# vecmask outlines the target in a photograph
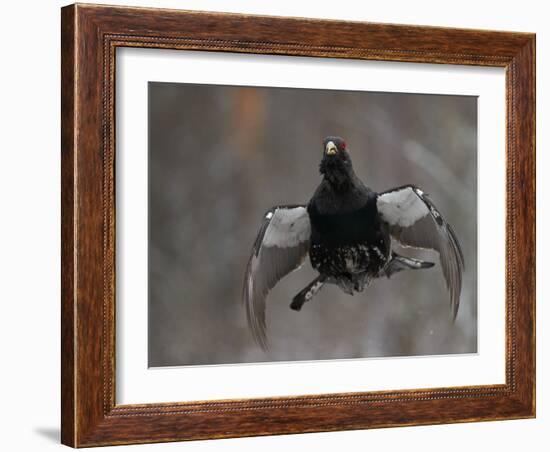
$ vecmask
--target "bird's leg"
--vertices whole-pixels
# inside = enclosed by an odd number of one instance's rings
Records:
[[[303,304],[311,300],[319,291],[323,286],[325,282],[325,276],[321,275],[316,278],[310,283],[294,297],[292,303],[290,304],[290,308],[297,311],[301,310]]]
[[[389,278],[394,274],[404,270],[411,269],[424,269],[433,267],[434,263],[430,262],[399,255],[395,253],[392,253],[392,258],[390,261],[382,271],[382,273]]]

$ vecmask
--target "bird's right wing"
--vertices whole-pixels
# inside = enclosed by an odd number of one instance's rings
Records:
[[[246,309],[248,324],[257,343],[265,350],[268,345],[266,331],[265,309],[268,292],[275,286],[278,281],[292,271],[300,267],[308,253],[311,230],[309,216],[305,206],[282,206],[273,208],[267,212],[253,246],[252,253],[249,259],[246,271],[243,290],[243,299]]]
[[[453,318],[457,315],[459,305],[462,282],[462,276],[465,266],[463,254],[458,240],[450,224],[446,222],[426,193],[414,186],[409,185],[396,188],[379,194],[377,201],[377,208],[381,217],[390,227],[390,233],[402,246],[409,247],[431,249],[438,252],[443,273],[450,296],[450,302]]]

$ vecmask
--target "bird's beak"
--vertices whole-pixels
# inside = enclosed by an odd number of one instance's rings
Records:
[[[326,155],[335,155],[337,152],[337,148],[333,141],[329,141],[326,145],[325,150]]]

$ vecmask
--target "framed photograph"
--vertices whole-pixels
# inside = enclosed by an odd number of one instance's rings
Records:
[[[523,418],[535,417],[535,38],[534,34],[74,4],[62,11],[62,443],[78,447]]]

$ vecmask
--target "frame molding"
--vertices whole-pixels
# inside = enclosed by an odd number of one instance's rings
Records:
[[[340,430],[535,417],[535,34],[304,19],[76,4],[62,8],[62,96],[61,167],[62,179],[62,311],[61,377],[62,393],[62,443],[75,447]],[[117,47],[140,47],[309,56],[338,58],[505,67],[506,75],[506,384],[498,385],[231,400],[135,405],[115,405],[115,98],[115,52]]]

